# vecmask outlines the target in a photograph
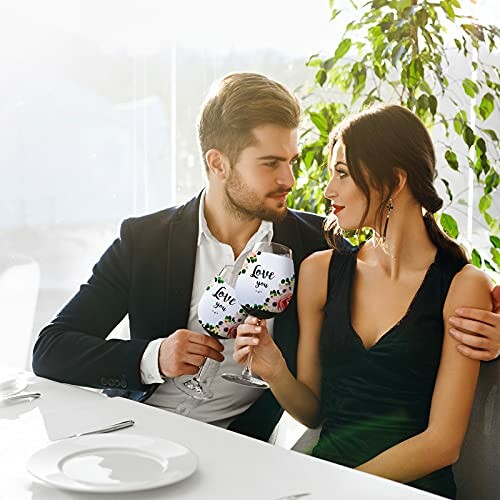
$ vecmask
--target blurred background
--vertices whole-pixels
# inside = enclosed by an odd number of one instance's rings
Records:
[[[204,185],[204,174],[197,147],[195,125],[200,105],[212,82],[229,71],[259,71],[302,93],[314,80],[315,70],[305,64],[311,55],[338,43],[343,32],[330,21],[329,0],[255,0],[248,2],[234,0],[148,1],[116,0],[0,1],[0,361],[30,367],[30,346],[39,331],[89,276],[94,263],[116,237],[122,219],[151,212],[188,200]],[[482,21],[500,25],[500,11],[494,0],[462,3]],[[455,179],[455,190],[472,189],[466,174]],[[347,0],[334,2],[338,6],[352,11],[353,5]]]

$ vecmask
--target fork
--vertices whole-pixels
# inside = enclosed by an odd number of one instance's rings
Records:
[[[17,401],[25,399],[36,399],[40,397],[42,393],[35,392],[33,393],[24,393],[7,396],[5,397],[0,399],[0,402],[8,402]]]
[[[275,499],[276,500],[297,500],[304,497],[308,496],[312,493],[305,492],[303,493],[301,493],[283,496]]]
[[[74,434],[60,438],[53,440],[58,441],[83,436],[97,434],[109,433],[115,431],[133,426],[136,422],[133,420],[127,420],[120,422],[107,426],[93,430]]]

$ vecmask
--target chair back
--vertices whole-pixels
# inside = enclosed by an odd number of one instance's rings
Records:
[[[33,338],[33,326],[40,284],[40,271],[38,263],[29,257],[18,255],[0,255],[0,363],[19,370],[31,369],[30,363]]]
[[[458,461],[453,467],[457,489],[457,500],[488,500],[500,498],[500,359],[486,363],[482,363],[472,411],[467,432],[463,443],[460,457]]]
[[[296,451],[310,455],[314,447],[318,442],[321,431],[321,427],[311,429],[307,429],[291,448],[292,450]]]

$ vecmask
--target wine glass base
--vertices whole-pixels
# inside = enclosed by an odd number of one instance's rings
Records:
[[[208,400],[213,398],[213,392],[203,387],[200,382],[195,379],[190,379],[185,381],[175,378],[174,383],[179,390],[186,394],[194,399],[202,401]]]
[[[239,374],[225,373],[220,376],[225,380],[236,383],[246,386],[261,389],[268,389],[270,384],[258,378],[251,376],[247,376]]]

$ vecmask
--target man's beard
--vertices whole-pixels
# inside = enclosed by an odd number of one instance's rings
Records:
[[[225,206],[232,214],[241,219],[252,219],[256,218],[272,222],[280,222],[285,219],[288,211],[286,206],[281,209],[273,209],[265,207],[257,195],[248,188],[241,179],[239,174],[233,167],[224,187],[225,195]],[[284,192],[282,189],[277,191],[269,193],[268,196],[272,196]]]

